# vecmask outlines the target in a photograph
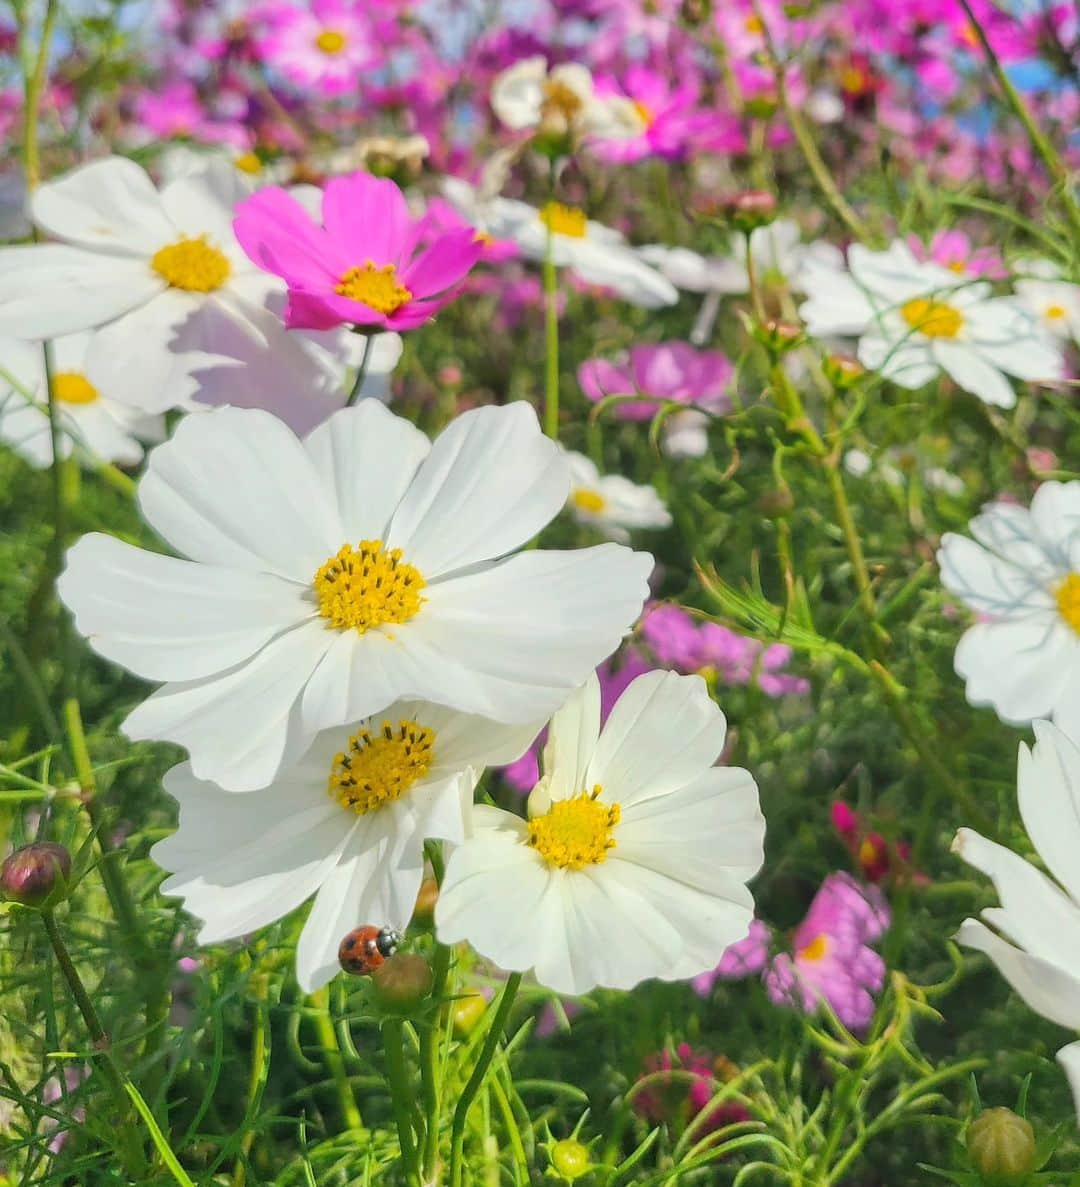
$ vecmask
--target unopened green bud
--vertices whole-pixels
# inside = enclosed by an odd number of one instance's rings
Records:
[[[1036,1142],[1031,1124],[1008,1108],[998,1107],[983,1111],[972,1122],[967,1131],[967,1150],[973,1166],[989,1187],[1021,1187],[1034,1171],[1036,1159]]]
[[[795,323],[775,319],[771,319],[754,327],[753,332],[758,341],[775,357],[782,355],[802,344],[805,339],[803,328]]]
[[[843,355],[829,355],[823,361],[822,368],[828,382],[837,390],[848,390],[865,372],[865,368],[854,357]]]
[[[772,193],[762,190],[747,190],[730,196],[724,201],[723,206],[729,222],[737,230],[747,233],[773,222],[777,213],[777,200]]]
[[[376,999],[381,1006],[398,1011],[406,1012],[420,1005],[431,992],[433,981],[432,972],[426,960],[420,954],[398,952],[387,959],[371,976]]]
[[[465,1038],[473,1032],[487,1009],[487,1001],[480,993],[470,993],[457,999],[451,1004],[450,1011],[454,1034],[459,1038]]]
[[[549,1153],[552,1169],[567,1182],[572,1182],[589,1171],[592,1166],[587,1147],[575,1139],[564,1139],[553,1144]]]
[[[64,846],[53,842],[37,842],[19,849],[8,856],[0,866],[0,888],[7,899],[32,908],[51,907],[66,898],[72,863],[70,854]]]
[[[758,500],[757,506],[760,513],[768,519],[782,519],[788,517],[795,508],[795,499],[790,487],[783,486],[772,489],[762,494]]]

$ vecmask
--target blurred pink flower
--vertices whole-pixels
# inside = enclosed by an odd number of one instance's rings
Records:
[[[578,368],[578,380],[584,394],[591,401],[598,402],[610,396],[639,396],[644,398],[624,401],[613,406],[614,414],[622,419],[647,420],[653,417],[665,401],[702,407],[715,412],[725,411],[732,406],[728,392],[735,369],[725,355],[715,351],[699,351],[686,342],[673,341],[631,348],[627,362],[618,364],[602,359],[589,359]]]
[[[256,40],[255,51],[259,58],[298,87],[314,89],[326,96],[340,95],[357,89],[365,73],[380,63],[383,55],[361,5],[342,0],[312,0],[310,8],[287,2],[269,3],[262,6],[260,14],[268,30]]]
[[[715,969],[698,975],[691,980],[691,986],[699,996],[706,997],[710,995],[717,981],[730,981],[741,980],[761,973],[767,963],[770,949],[771,931],[762,920],[754,919],[751,923],[748,936],[727,948]]]
[[[726,1074],[734,1070],[727,1060],[693,1048],[687,1043],[680,1043],[674,1052],[666,1049],[649,1056],[645,1061],[642,1078],[648,1077],[650,1081],[634,1098],[634,1110],[650,1122],[688,1124],[708,1108],[708,1118],[702,1123],[703,1134],[751,1119],[748,1110],[738,1101],[721,1101],[709,1108],[710,1101],[722,1087]]]

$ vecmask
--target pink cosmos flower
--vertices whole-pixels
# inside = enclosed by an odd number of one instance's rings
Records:
[[[830,815],[833,827],[847,849],[852,853],[862,875],[868,882],[876,884],[890,878],[895,880],[910,878],[917,884],[926,884],[929,880],[925,874],[910,872],[911,845],[902,839],[891,843],[879,832],[868,828],[859,814],[839,799],[831,805]]]
[[[435,196],[428,200],[426,208],[426,221],[430,232],[441,232],[469,230],[481,245],[481,262],[494,264],[520,258],[521,252],[517,243],[511,240],[496,239],[472,226],[462,215],[452,203],[441,197]]]
[[[959,230],[941,230],[935,233],[928,248],[914,235],[908,237],[908,243],[916,257],[921,260],[929,260],[942,265],[960,276],[971,277],[981,276],[990,279],[1004,279],[1008,272],[997,249],[987,246],[976,248],[967,234]]]
[[[655,345],[633,347],[625,364],[616,364],[603,359],[589,359],[578,368],[578,381],[586,397],[595,402],[614,396],[640,396],[644,398],[621,402],[614,406],[614,415],[627,420],[648,420],[654,417],[664,401],[700,406],[714,412],[726,411],[732,405],[727,391],[735,370],[725,355],[714,351],[699,351],[685,342],[673,341]]]
[[[660,157],[667,160],[684,160],[695,147],[699,134],[708,133],[721,119],[720,114],[698,111],[698,87],[691,81],[674,85],[662,74],[642,64],[633,64],[624,74],[621,87],[611,78],[596,79],[596,93],[603,95],[621,95],[632,101],[642,121],[642,130],[639,136],[610,140],[596,139],[589,147],[598,159],[619,163],[630,163],[650,157]]]
[[[691,980],[692,989],[701,997],[709,997],[717,981],[730,981],[741,980],[761,973],[767,963],[770,949],[771,931],[762,920],[754,919],[751,923],[748,936],[727,948],[715,969],[698,975]]]
[[[290,3],[269,4],[260,13],[269,30],[256,41],[255,52],[270,68],[278,71],[296,86],[315,89],[325,96],[339,95],[359,88],[364,72],[381,60],[382,55],[370,25],[357,5],[344,0],[312,0],[310,9]]]
[[[777,954],[765,976],[766,991],[773,1002],[812,1014],[824,1000],[848,1029],[856,1032],[868,1027],[875,1009],[874,996],[884,985],[885,966],[881,957],[869,945],[882,936],[890,921],[890,911],[878,886],[863,886],[846,873],[829,874],[817,893],[803,922],[794,930],[791,954]]]
[[[666,1049],[646,1057],[643,1074],[651,1079],[634,1098],[634,1110],[651,1122],[687,1124],[708,1109],[707,1119],[702,1122],[704,1132],[712,1132],[750,1119],[750,1112],[737,1100],[725,1100],[709,1106],[713,1098],[735,1069],[728,1060],[694,1048],[685,1042],[679,1044],[674,1052]],[[690,1073],[689,1083],[685,1073]]]
[[[317,225],[299,202],[279,186],[262,189],[238,205],[234,225],[235,235],[247,254],[258,266],[286,280],[289,292],[284,321],[290,328],[323,330],[347,323],[367,331],[413,329],[426,321],[453,298],[459,285],[480,255],[481,245],[470,228],[432,234],[425,220],[413,220],[401,191],[392,181],[357,173],[329,181],[322,196],[322,225]]]

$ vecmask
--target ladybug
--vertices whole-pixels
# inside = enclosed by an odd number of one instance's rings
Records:
[[[361,976],[373,974],[397,948],[400,942],[400,934],[391,927],[378,928],[371,925],[364,925],[349,932],[340,943],[338,954],[340,966],[351,975]]]

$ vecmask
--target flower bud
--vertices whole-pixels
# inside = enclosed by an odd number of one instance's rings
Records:
[[[795,499],[790,487],[784,486],[774,488],[762,494],[757,501],[757,509],[765,517],[771,519],[783,519],[789,517],[795,507]]]
[[[849,389],[865,372],[865,368],[853,357],[842,355],[829,355],[824,360],[822,366],[825,377],[834,388],[841,391]]]
[[[406,1012],[420,1005],[431,992],[433,981],[432,972],[426,960],[418,954],[397,952],[386,960],[371,976],[376,1000],[380,1005],[391,1010]]]
[[[1036,1142],[1031,1124],[1008,1108],[998,1107],[985,1110],[972,1121],[967,1132],[967,1150],[973,1166],[989,1187],[1020,1187],[1034,1171],[1036,1160]]]
[[[756,339],[775,357],[782,355],[800,345],[804,340],[804,333],[802,327],[794,323],[775,319],[771,319],[754,327],[753,332]]]
[[[470,993],[452,1002],[450,1009],[452,1024],[455,1036],[459,1038],[465,1038],[472,1033],[487,1009],[487,1001],[480,993]]]
[[[728,220],[735,229],[747,233],[773,222],[777,212],[777,201],[774,195],[765,190],[746,190],[728,197],[723,204]]]
[[[39,842],[23,847],[9,855],[0,866],[0,888],[7,899],[31,907],[50,907],[66,898],[72,863],[70,854],[64,846],[51,842]]]
[[[564,1139],[554,1143],[550,1148],[549,1155],[552,1169],[567,1182],[572,1182],[589,1171],[592,1165],[587,1147],[575,1139]]]

